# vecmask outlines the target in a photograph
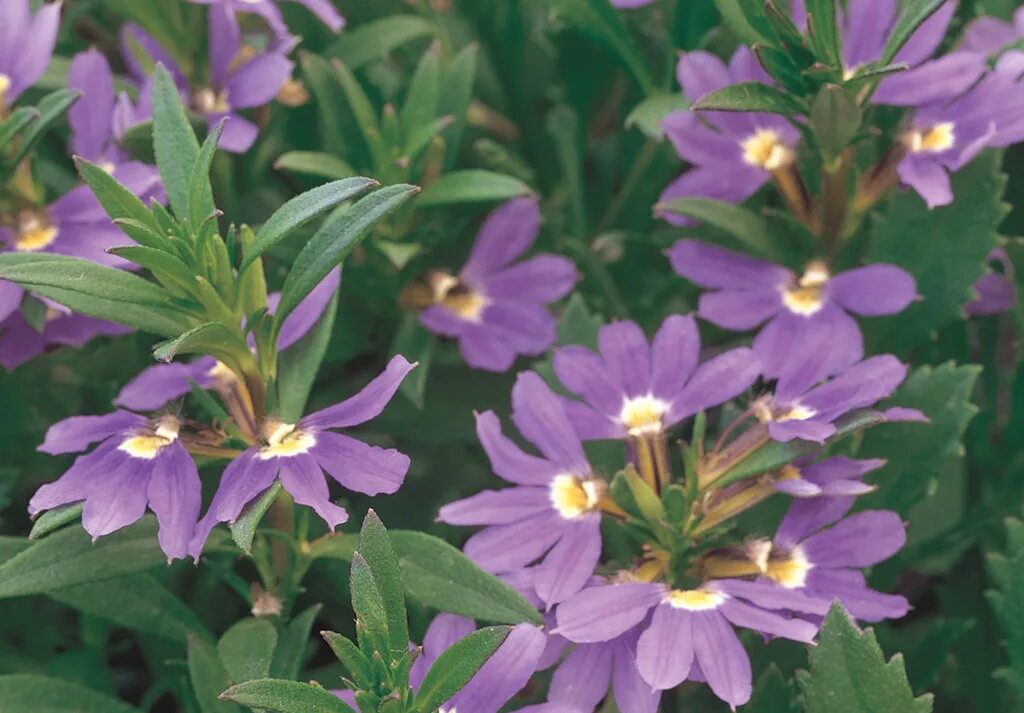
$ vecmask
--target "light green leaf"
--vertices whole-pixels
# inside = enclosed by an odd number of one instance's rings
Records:
[[[154,73],[152,90],[154,147],[157,163],[170,204],[179,220],[189,216],[189,184],[193,169],[199,156],[200,146],[189,122],[178,91],[171,76],[162,65],[158,65]]]
[[[193,328],[172,339],[158,343],[154,348],[153,353],[155,360],[168,362],[180,354],[209,354],[230,365],[237,364],[238,356],[248,354],[248,346],[238,331],[217,322],[209,322]]]
[[[496,577],[482,570],[457,549],[444,541],[422,532],[406,531],[392,531],[389,536],[398,555],[407,595],[425,606],[483,621],[506,624],[530,623],[541,624],[542,620],[537,610],[516,591]]]
[[[300,682],[266,678],[259,680],[250,681],[233,686],[222,694],[222,698],[252,708],[273,711],[280,713],[356,713],[353,709],[322,687]]]
[[[150,574],[135,574],[103,581],[83,584],[54,591],[47,593],[50,598],[84,612],[136,631],[154,635],[183,645],[192,636],[212,643],[214,637],[191,609]]]
[[[302,225],[343,203],[359,196],[379,184],[373,179],[362,177],[352,177],[328,183],[294,197],[281,206],[257,231],[255,241],[246,251],[240,270],[244,270],[250,263]]]
[[[518,196],[531,194],[531,188],[515,177],[484,170],[468,169],[454,172],[443,175],[424,189],[417,200],[417,205],[421,207],[471,202],[499,202]]]
[[[714,90],[698,100],[693,106],[694,110],[709,110],[743,112],[760,112],[786,115],[807,114],[808,107],[799,99],[773,86],[757,82],[742,82]]]
[[[409,636],[406,607],[400,566],[384,525],[374,511],[369,509],[362,525],[357,552],[364,558],[372,573],[374,581],[380,594],[387,621],[390,648],[392,657],[396,659],[405,654],[408,649]]]
[[[671,114],[680,111],[686,111],[689,107],[689,100],[680,92],[675,92],[655,94],[641,101],[627,116],[624,124],[626,128],[636,128],[650,138],[656,140],[661,140],[666,136],[662,124],[663,120]]]
[[[342,158],[329,153],[301,151],[291,151],[280,156],[274,163],[275,169],[307,174],[335,180],[353,176],[357,172]]]
[[[304,413],[306,405],[321,363],[327,350],[331,337],[337,311],[338,293],[335,292],[318,321],[301,339],[279,354],[277,389],[278,393],[278,407],[282,418],[291,423],[296,422]]]
[[[93,543],[89,535],[79,528],[67,528],[40,540],[0,565],[0,598],[46,593],[85,583],[103,581],[164,565],[167,560],[156,539],[156,522],[153,516],[147,515],[139,522],[100,539]]]
[[[505,640],[511,628],[503,625],[481,629],[454,643],[436,659],[426,674],[417,692],[412,708],[412,713],[431,713],[461,690],[472,677]]]
[[[278,638],[277,632],[272,624],[266,619],[247,618],[236,622],[226,631],[217,644],[217,650],[220,661],[232,682],[239,683],[250,680],[266,678],[269,674]]]
[[[287,316],[316,285],[336,266],[342,263],[347,256],[369,233],[376,223],[403,204],[419,190],[416,186],[400,184],[383,188],[360,200],[341,215],[326,222],[304,247],[292,265],[285,281],[279,306],[275,314],[275,324],[280,325]]]
[[[700,220],[724,231],[737,240],[745,249],[759,256],[771,258],[775,255],[770,229],[766,220],[749,209],[742,206],[706,198],[678,198],[659,205],[661,209]]]
[[[817,646],[809,648],[810,671],[798,671],[797,678],[804,697],[805,713],[930,713],[932,709],[932,695],[927,695],[915,698],[904,671],[902,655],[897,654],[886,663],[872,629],[860,631],[838,603],[833,605],[820,632]]]
[[[423,18],[407,14],[390,15],[345,31],[328,53],[336,57],[353,69],[357,69],[373,60],[384,56],[401,46],[417,39],[435,34],[438,30],[433,23]]]
[[[57,678],[34,674],[20,673],[21,674],[0,675],[0,700],[3,704],[3,713],[142,713],[140,709],[122,702],[114,698],[87,687]]]

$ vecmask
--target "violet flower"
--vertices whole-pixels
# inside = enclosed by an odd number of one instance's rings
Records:
[[[134,331],[129,327],[72,312],[65,307],[45,298],[39,298],[44,308],[44,321],[40,328],[29,323],[17,310],[0,323],[0,365],[11,371],[45,352],[50,346],[62,346],[80,348],[97,336],[115,337]]]
[[[115,405],[138,411],[155,411],[171,401],[190,393],[193,383],[202,389],[211,389],[226,380],[236,380],[236,376],[213,357],[205,356],[189,363],[179,362],[154,365],[146,368],[124,386],[114,400]],[[316,324],[340,285],[340,269],[334,269],[309,293],[283,322],[278,337],[277,351],[283,351],[297,342]],[[269,314],[275,313],[281,293],[272,293],[268,298]]]
[[[799,132],[781,116],[761,113],[710,112],[679,111],[671,114],[663,120],[663,128],[681,158],[694,166],[664,189],[658,204],[685,197],[700,197],[735,203],[743,202],[771,179],[773,173],[789,166],[795,159]],[[721,59],[705,51],[688,52],[679,57],[677,76],[686,98],[692,103],[714,90],[741,82],[773,82],[746,47],[740,47],[726,66]],[[659,215],[674,225],[689,225],[693,220],[666,210]]]
[[[207,5],[221,5],[236,13],[250,13],[260,16],[278,39],[288,41],[291,37],[283,18],[282,13],[275,0],[190,0],[190,2]],[[337,10],[331,0],[292,0],[303,5],[331,30],[337,33],[345,26],[345,20]]]
[[[985,16],[974,19],[966,27],[959,49],[971,52],[976,52],[991,56],[997,55],[1009,46],[1018,43],[1024,36],[1024,7],[1015,10],[1012,21],[1006,21],[995,17]]]
[[[897,266],[878,263],[832,275],[824,263],[812,262],[800,277],[785,267],[715,246],[691,240],[681,240],[670,249],[669,258],[676,272],[710,291],[700,296],[698,315],[723,328],[739,331],[750,330],[767,321],[753,342],[753,349],[766,376],[776,378],[801,366],[808,356],[822,351],[822,345],[827,345],[830,359],[819,363],[820,372],[813,375],[819,380],[852,364],[863,357],[863,339],[858,325],[849,313],[865,316],[896,314],[917,298],[914,277]]]
[[[856,460],[841,456],[832,456],[816,462],[809,458],[799,460],[783,468],[782,477],[773,483],[774,489],[798,499],[816,500],[820,498],[833,499],[846,505],[846,511],[852,503],[854,497],[873,491],[874,487],[862,481],[864,475],[883,466],[886,461],[879,459]]]
[[[799,370],[793,376],[780,379],[774,395],[763,397],[752,406],[755,416],[762,422],[767,424],[772,440],[787,442],[796,438],[821,443],[836,433],[835,420],[854,410],[871,406],[890,395],[905,378],[908,368],[892,355],[881,355],[869,358],[850,367],[831,380],[816,385]],[[897,413],[892,414],[888,420],[921,420],[925,418],[918,412],[901,408]],[[806,373],[814,373],[813,366]]]
[[[753,384],[759,374],[758,362],[750,349],[740,348],[723,353],[699,365],[700,338],[694,317],[673,314],[665,320],[650,344],[639,326],[630,320],[604,325],[599,332],[599,355],[582,346],[570,346],[559,349],[554,358],[555,373],[566,388],[580,396],[586,403],[567,401],[567,408],[573,425],[582,439],[623,439],[645,435],[659,435],[698,411],[722,404],[740,394]]]
[[[205,81],[190,86],[184,75],[168,54],[154,39],[133,23],[127,23],[121,32],[122,53],[129,68],[140,82],[146,82],[150,68],[160,61],[168,69],[187,105],[206,118],[211,129],[224,117],[228,117],[218,147],[233,153],[244,153],[254,144],[259,132],[258,126],[240,115],[239,110],[263,106],[274,99],[291,74],[293,63],[286,58],[291,46],[278,47],[255,53],[243,46],[241,32],[236,16],[228,5],[219,2],[209,8],[209,40],[210,72]],[[144,61],[136,55],[136,50],[144,55]]]
[[[827,612],[829,603],[768,583],[724,579],[708,582],[695,589],[673,589],[664,583],[630,582],[589,587],[560,605],[556,612],[558,626],[554,633],[579,643],[605,642],[641,628],[636,650],[636,665],[641,676],[654,690],[672,689],[692,676],[698,666],[700,673],[717,696],[734,707],[748,702],[752,689],[752,675],[749,658],[732,626],[752,629],[763,634],[811,643],[817,631],[816,625],[797,618],[788,618],[771,610],[785,609],[820,616]]]
[[[997,262],[1001,268],[1001,272],[991,268],[986,269],[985,273],[975,282],[973,287],[977,294],[976,298],[964,306],[968,316],[976,317],[997,314],[1008,311],[1013,308],[1017,300],[1017,295],[1014,277],[1014,266],[1002,248],[998,248],[988,255],[988,263]]]
[[[492,371],[504,371],[510,368],[518,354],[540,355],[554,343],[556,336],[556,321],[545,306],[563,297],[570,291],[578,278],[574,264],[566,258],[545,253],[512,265],[535,241],[539,233],[540,215],[537,199],[530,197],[513,199],[500,206],[489,215],[478,234],[468,259],[458,275],[436,274],[431,278],[432,304],[421,313],[420,320],[426,328],[438,334],[458,339],[461,354],[470,367]]]
[[[0,27],[0,108],[13,105],[22,93],[39,79],[49,65],[54,49],[60,21],[61,1],[43,4],[33,17],[28,0],[0,0],[0,18],[4,19]]]
[[[325,472],[347,489],[369,495],[396,492],[402,484],[410,463],[409,458],[396,450],[376,447],[330,429],[353,427],[373,419],[383,411],[405,377],[416,366],[400,356],[394,356],[384,371],[361,391],[348,399],[304,417],[294,424],[270,421],[263,424],[263,442],[247,449],[228,465],[206,514],[199,522],[188,552],[197,560],[212,529],[219,522],[233,523],[249,503],[256,499],[278,479],[297,503],[311,507],[333,529],[348,519],[347,511],[331,502]]]
[[[151,419],[126,411],[119,410],[102,416],[75,416],[59,422],[50,427],[39,450],[46,453],[59,454],[85,451],[92,443],[100,442],[95,449],[77,458],[73,464],[57,481],[41,486],[29,501],[29,513],[34,517],[45,510],[84,501],[82,526],[94,539],[111,533],[140,519],[148,506],[156,515],[160,525],[158,539],[169,560],[185,557],[201,504],[201,485],[197,469],[190,455],[179,440],[180,421],[174,416],[166,415]]]
[[[497,416],[489,411],[477,416],[477,434],[496,474],[517,487],[480,493],[440,508],[439,520],[453,525],[486,525],[466,542],[463,551],[481,567],[496,574],[516,571],[540,559],[534,584],[539,597],[550,606],[578,592],[592,575],[601,555],[600,513],[599,505],[608,485],[594,475],[562,401],[534,372],[521,372],[512,391],[513,420],[521,434],[539,449],[541,456],[527,454],[502,434]]]

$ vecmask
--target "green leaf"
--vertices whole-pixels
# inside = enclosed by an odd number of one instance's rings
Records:
[[[60,679],[36,674],[21,673],[17,674],[0,675],[0,700],[3,704],[3,713],[142,713],[140,709],[122,702],[112,697],[81,685]]]
[[[761,675],[757,681],[750,701],[748,705],[750,711],[757,713],[800,713],[800,708],[796,700],[796,693],[795,688],[791,682],[785,678],[777,666],[773,662]]]
[[[278,634],[278,643],[274,653],[269,675],[276,678],[295,679],[300,675],[307,652],[310,647],[311,629],[323,606],[318,604],[308,608],[283,627]]]
[[[216,651],[212,645],[192,638],[188,641],[187,654],[187,667],[190,682],[200,709],[201,713],[238,713],[238,707],[219,699],[220,694],[232,684],[221,663]]]
[[[835,68],[842,69],[843,64],[842,60],[835,4],[834,0],[808,0],[806,8],[808,17],[808,35],[813,51],[820,62]]]
[[[662,210],[683,215],[700,220],[724,231],[736,239],[745,249],[759,256],[771,258],[776,252],[772,243],[771,231],[766,220],[749,209],[742,206],[706,198],[680,198],[671,200],[658,206]]]
[[[294,423],[304,414],[306,404],[320,366],[329,345],[337,312],[338,295],[337,291],[332,297],[321,316],[311,330],[304,335],[301,339],[279,354],[277,389],[278,393],[278,408],[285,422]]]
[[[389,353],[404,355],[410,361],[418,363],[418,367],[403,380],[398,390],[417,408],[423,408],[427,380],[437,341],[435,335],[424,328],[420,323],[417,314],[408,313],[404,316]]]
[[[280,482],[276,480],[258,499],[248,505],[243,513],[230,527],[232,538],[240,549],[248,555],[251,551],[253,540],[260,522],[275,500],[282,487]]]
[[[266,619],[247,618],[237,622],[226,631],[217,644],[217,650],[220,661],[232,682],[236,683],[265,678],[269,675],[274,653],[278,640],[278,635],[273,625]]]
[[[406,531],[391,531],[390,538],[399,558],[407,595],[425,606],[483,621],[506,624],[529,622],[541,624],[542,620],[537,610],[516,591],[496,577],[482,570],[457,549],[442,540],[422,532]]]
[[[654,93],[655,85],[638,50],[618,13],[606,0],[553,0],[548,4],[565,18],[571,26],[612,51],[616,59],[632,76],[637,83],[646,94]]]
[[[335,180],[353,176],[357,172],[342,158],[329,153],[301,151],[291,151],[280,156],[274,163],[274,169],[291,171]]]
[[[902,655],[898,654],[886,663],[872,629],[860,631],[839,604],[834,604],[827,617],[818,638],[818,645],[809,649],[810,671],[798,671],[797,678],[804,697],[805,713],[929,713],[932,709],[932,695],[927,695],[915,698],[904,671]]]
[[[409,146],[411,137],[420,133],[423,127],[430,125],[437,118],[441,89],[440,43],[435,42],[426,50],[411,79],[408,92],[400,114],[400,123],[402,132],[405,138],[404,145]],[[410,151],[406,149],[407,156]]]
[[[150,574],[135,574],[97,582],[88,583],[48,592],[50,598],[86,613],[97,616],[132,630],[154,635],[183,645],[192,637],[212,642],[214,637],[191,609]]]
[[[1008,655],[1008,665],[997,672],[996,676],[1004,680],[1013,690],[1018,700],[1024,701],[1024,599],[1021,595],[1024,590],[1024,524],[1018,519],[1006,519],[1006,547],[1002,553],[991,552],[987,556],[987,566],[990,580],[994,588],[985,593],[997,617],[1004,639],[1003,643]]]
[[[375,683],[375,675],[370,661],[349,638],[337,633],[325,631],[320,634],[348,672],[354,683],[361,688],[367,689],[372,687]]]
[[[411,709],[412,713],[429,713],[436,710],[464,687],[472,677],[505,640],[510,632],[510,626],[497,626],[481,629],[454,643],[436,659],[426,674],[417,692]]]
[[[907,0],[902,3],[903,11],[898,22],[889,35],[882,56],[877,62],[882,65],[889,64],[918,28],[922,24],[943,5],[944,0]]]
[[[141,330],[169,336],[176,335],[191,327],[189,318],[181,311],[170,304],[170,297],[164,290],[149,281],[125,271],[99,265],[90,261],[56,254],[8,252],[0,255],[0,277],[17,283],[33,292],[52,299],[82,314],[131,326]]]
[[[361,177],[352,177],[328,183],[294,197],[281,206],[257,231],[255,242],[247,249],[239,271],[245,270],[250,263],[302,225],[343,203],[357,197],[379,184],[373,179]]]
[[[758,3],[753,0],[713,0],[723,21],[739,41],[749,46],[767,42],[771,33],[764,14],[763,3]]]
[[[590,310],[584,298],[578,293],[574,293],[570,298],[557,325],[557,342],[559,346],[574,345],[582,345],[596,352],[598,348],[598,335],[600,328],[604,323],[601,317]]]
[[[43,97],[37,104],[38,116],[26,129],[20,133],[18,146],[14,153],[5,162],[10,166],[16,166],[28,155],[47,132],[81,96],[80,92],[69,89],[60,89]]]
[[[353,709],[322,687],[293,681],[266,678],[259,680],[250,681],[233,686],[222,694],[222,698],[251,708],[273,711],[280,713],[356,713]]]
[[[479,46],[475,42],[461,49],[452,60],[443,80],[439,107],[454,118],[451,125],[446,128],[443,135],[447,151],[445,158],[445,169],[449,171],[456,165],[463,132],[466,125],[468,112],[473,96],[473,91],[476,80]]]
[[[371,508],[367,513],[362,526],[357,551],[365,560],[371,571],[379,592],[386,615],[391,653],[394,658],[400,658],[408,649],[409,636],[406,606],[399,562],[384,525]]]
[[[930,423],[894,423],[867,433],[858,451],[858,456],[885,458],[888,463],[875,475],[878,481],[886,486],[860,499],[859,504],[868,508],[884,508],[894,510],[906,518],[913,507],[930,493],[940,472],[963,455],[962,438],[967,425],[978,410],[969,400],[981,367],[975,366],[957,366],[951,362],[936,367],[922,366],[914,371],[891,399],[885,402],[885,407],[895,406],[920,409],[930,418]]]
[[[190,296],[194,287],[194,276],[180,258],[162,249],[140,245],[111,248],[107,252],[124,258],[150,271],[157,280],[168,289],[184,297]]]
[[[350,150],[346,143],[342,109],[339,94],[341,90],[338,74],[330,62],[318,55],[300,50],[299,55],[304,77],[315,99],[321,126],[324,146],[331,155],[339,155],[343,149]],[[345,38],[350,34],[346,31]]]
[[[386,653],[389,649],[389,635],[388,614],[381,591],[369,566],[360,553],[356,552],[352,559],[350,575],[351,603],[357,619],[360,648],[369,657],[373,652]]]
[[[974,297],[972,286],[986,269],[986,257],[1000,242],[996,230],[1008,211],[1002,199],[1006,179],[1000,172],[1002,153],[988,150],[952,177],[952,188],[956,199],[952,204],[931,209],[911,190],[898,192],[887,210],[879,217],[872,232],[867,261],[892,263],[904,268],[914,276],[921,299],[897,315],[866,320],[863,327],[869,352],[887,351],[902,356],[932,337],[935,330],[964,317],[963,306]]]
[[[382,139],[381,128],[372,103],[351,69],[342,63],[335,60],[333,64],[335,71],[335,75],[345,95],[346,101],[369,152],[375,168],[379,171],[391,162],[387,150]]]
[[[162,65],[158,65],[154,73],[152,91],[154,132],[154,147],[157,165],[172,208],[179,220],[189,216],[189,185],[191,176],[200,152],[200,146],[189,122],[178,91],[171,76]]]
[[[856,103],[842,87],[827,83],[819,92],[812,103],[810,114],[810,124],[826,161],[836,156],[848,146],[860,130],[862,118],[861,112]]]
[[[46,593],[85,583],[103,581],[164,565],[167,560],[156,539],[156,522],[154,516],[146,515],[141,521],[93,542],[90,536],[79,528],[67,528],[40,540],[0,565],[0,598]]]
[[[419,190],[416,186],[399,184],[383,188],[362,199],[341,215],[325,223],[300,252],[286,277],[279,306],[275,314],[275,324],[279,326],[282,322],[310,291],[366,237],[377,222],[401,206]]]
[[[624,124],[626,128],[636,128],[650,138],[661,141],[665,135],[662,125],[664,119],[675,112],[684,111],[689,108],[689,100],[680,92],[654,94],[648,97],[635,106],[627,116]]]
[[[21,107],[16,109],[2,122],[0,122],[0,151],[2,151],[11,140],[16,136],[27,126],[39,116],[39,111],[33,107]]]
[[[238,331],[217,322],[209,322],[193,328],[172,339],[158,343],[153,350],[154,359],[167,362],[182,354],[209,354],[228,364],[237,364],[237,359],[240,354],[248,354],[248,346]]]
[[[757,82],[743,82],[730,85],[710,92],[694,103],[693,110],[710,110],[744,112],[760,112],[786,115],[806,114],[808,109],[803,101],[773,86]]]
[[[417,200],[417,205],[420,207],[472,202],[499,202],[518,196],[531,194],[531,188],[515,177],[475,168],[453,172],[443,175],[424,189]]]
[[[207,136],[201,147],[190,173],[188,186],[189,204],[188,221],[193,232],[198,232],[199,228],[216,212],[209,175],[215,153],[226,122],[231,119],[225,117],[220,119]]]
[[[433,35],[438,31],[435,24],[427,20],[410,14],[397,14],[362,24],[352,29],[347,29],[328,53],[336,57],[353,69],[357,69],[373,60],[384,56],[401,46],[419,38]]]
[[[113,221],[119,221],[119,226],[131,237],[144,246],[166,249],[168,241],[161,233],[160,225],[140,199],[100,167],[82,158],[75,158],[75,164],[80,174],[89,186],[107,214]],[[143,228],[136,228],[136,223]]]
[[[34,540],[42,537],[60,528],[69,523],[79,520],[84,508],[84,503],[79,502],[49,510],[37,518],[29,535],[29,540]]]

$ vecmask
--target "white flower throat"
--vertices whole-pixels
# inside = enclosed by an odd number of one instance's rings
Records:
[[[165,416],[150,423],[149,427],[123,440],[117,448],[135,458],[146,460],[152,460],[165,448],[173,443],[178,439],[181,423],[175,416]]]
[[[785,306],[790,312],[803,316],[812,316],[821,310],[825,303],[825,288],[831,277],[828,267],[822,261],[813,261],[807,265],[804,272],[795,285],[789,285],[782,288],[782,299]]]
[[[951,122],[939,122],[924,130],[915,129],[908,132],[904,136],[904,143],[912,153],[940,153],[949,149],[955,145],[955,125]]]
[[[769,171],[774,171],[783,168],[791,163],[795,157],[794,152],[783,140],[780,134],[776,130],[760,128],[740,142],[743,161],[749,165]]]
[[[620,419],[630,435],[636,437],[644,435],[655,435],[663,431],[663,416],[667,412],[669,404],[649,394],[647,395],[624,400],[623,406],[620,414]]]
[[[574,475],[566,474],[561,474],[552,479],[550,486],[550,499],[556,511],[565,519],[576,519],[589,512],[596,509],[607,488],[606,484],[602,480],[590,478],[580,478]]]

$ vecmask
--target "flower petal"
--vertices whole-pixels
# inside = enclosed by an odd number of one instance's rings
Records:
[[[186,557],[200,511],[202,495],[202,486],[196,465],[184,446],[178,441],[165,448],[153,461],[153,468],[147,491],[149,506],[156,516],[159,523],[158,541],[170,560]]]
[[[513,199],[501,205],[488,216],[477,236],[469,257],[460,274],[468,282],[475,283],[486,275],[506,266],[515,260],[531,246],[539,233],[540,223],[540,213],[537,199],[533,197],[525,197]]]
[[[673,688],[685,681],[694,659],[693,612],[663,604],[655,608],[650,624],[641,635],[637,647],[637,667],[642,677],[654,690],[665,690]]]
[[[512,391],[513,419],[519,431],[543,453],[546,458],[571,474],[581,476],[589,474],[590,468],[579,439],[569,421],[561,399],[555,395],[535,372],[520,372]]]
[[[319,429],[330,428],[342,428],[362,424],[378,416],[391,400],[404,378],[416,365],[408,362],[404,357],[399,355],[392,358],[384,371],[373,380],[357,394],[335,405],[316,412],[302,419],[301,424]]]
[[[408,456],[394,449],[386,449],[371,445],[345,435],[324,431],[316,432],[317,442],[310,451],[322,468],[347,489],[369,495],[391,494],[397,491],[403,483],[410,464]]]
[[[618,584],[596,586],[585,589],[560,605],[556,611],[557,627],[552,633],[556,633],[576,643],[591,643],[611,640],[642,622],[652,608],[658,605],[667,592],[663,584],[630,582]]]
[[[47,431],[43,444],[36,450],[53,455],[83,451],[91,444],[119,433],[123,433],[133,428],[140,427],[146,423],[146,418],[137,414],[122,410],[118,410],[107,414],[92,416],[73,416],[53,424]]]

